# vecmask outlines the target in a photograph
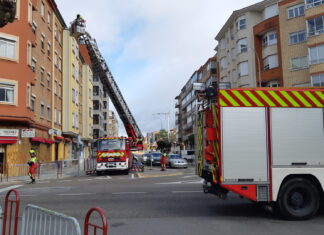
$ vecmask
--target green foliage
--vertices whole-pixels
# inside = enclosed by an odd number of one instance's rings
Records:
[[[194,146],[195,144],[195,137],[193,133],[192,136],[191,134],[188,138],[188,141],[190,146]]]
[[[159,141],[163,141],[168,142],[168,134],[166,130],[162,129],[163,130],[160,130],[158,134],[155,135],[155,138],[157,142]]]
[[[161,140],[157,141],[158,148],[157,146],[157,148],[162,151],[165,150],[170,150],[171,148],[171,143],[168,141]]]

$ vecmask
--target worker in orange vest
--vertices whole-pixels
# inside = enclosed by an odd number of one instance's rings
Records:
[[[30,159],[27,164],[29,165],[28,175],[30,176],[31,180],[30,184],[31,183],[35,183],[37,163],[36,152],[34,149],[31,149],[30,151],[29,149]]]
[[[163,156],[162,154],[160,162],[161,164],[161,171],[165,171],[166,169],[166,161],[167,155],[165,151],[164,150]]]

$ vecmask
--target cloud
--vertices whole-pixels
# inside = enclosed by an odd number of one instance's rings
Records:
[[[181,89],[196,69],[206,62],[208,58],[214,55],[216,43],[214,38],[233,11],[257,2],[256,0],[227,0],[226,4],[219,0],[153,0],[130,0],[126,1],[106,0],[96,0],[90,3],[85,0],[56,0],[66,22],[71,22],[77,13],[81,13],[87,21],[87,30],[96,38],[100,48],[105,57],[124,96],[142,131],[146,132],[155,130],[160,128],[160,120],[155,118],[151,114],[171,111],[172,125],[174,121],[175,103],[174,97],[179,94]],[[165,128],[166,121],[162,120]]]

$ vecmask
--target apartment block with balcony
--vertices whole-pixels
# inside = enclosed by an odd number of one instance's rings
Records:
[[[27,1],[17,1],[16,21],[0,29],[0,67],[2,68],[0,72],[0,118],[3,124],[0,128],[0,161],[10,163],[25,163],[28,158],[28,149],[32,147],[36,149],[39,159],[44,162],[53,161],[55,157],[60,155],[59,151],[64,148],[55,146],[60,144],[60,140],[54,141],[54,136],[59,136],[60,132],[59,124],[55,126],[53,113],[54,107],[60,108],[62,103],[54,99],[54,76],[58,80],[62,79],[62,75],[55,67],[54,61],[55,61],[54,51],[57,51],[58,56],[62,54],[62,49],[59,44],[55,39],[55,29],[62,31],[66,25],[54,1],[50,0],[39,1],[33,0]],[[1,141],[1,135],[5,137],[5,140]]]
[[[108,135],[108,119],[109,103],[109,99],[106,92],[104,91],[102,82],[97,74],[94,74],[93,81],[93,137],[94,139],[104,137]]]
[[[116,115],[114,111],[109,110],[109,114],[108,129],[108,136],[110,136],[115,137],[119,135],[119,129],[118,120]]]
[[[288,87],[297,87],[324,86],[324,6],[324,2],[319,0],[283,0],[279,2],[279,12],[282,52],[284,85]]]
[[[177,140],[181,147],[187,149],[194,148],[192,141],[192,137],[194,133],[194,128],[196,116],[195,110],[196,110],[197,101],[195,93],[193,89],[193,83],[199,82],[200,83],[205,83],[206,87],[211,86],[217,86],[218,79],[217,60],[215,56],[208,59],[204,65],[203,65],[196,71],[193,74],[182,89],[180,94],[176,98],[177,102],[175,107],[179,110],[176,111],[176,120],[177,136]],[[227,85],[223,83],[219,86]]]
[[[280,46],[276,41],[276,37],[279,37],[278,22],[276,18],[278,14],[277,0],[266,0],[250,6],[234,11],[222,28],[218,33],[215,38],[218,42],[216,49],[217,53],[217,59],[219,62],[219,82],[224,82],[230,85],[231,88],[246,87],[255,87],[259,85],[261,79],[259,75],[266,77],[261,82],[263,86],[273,86],[274,83],[279,85],[282,78],[280,72],[272,73],[274,68],[280,68]],[[258,69],[260,66],[262,72],[259,74]],[[270,43],[266,42],[269,38]]]

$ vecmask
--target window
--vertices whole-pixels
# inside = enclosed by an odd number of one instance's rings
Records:
[[[219,45],[221,50],[222,50],[226,49],[226,45],[227,47],[226,42],[224,38],[220,40]]]
[[[58,54],[55,50],[54,59],[54,64],[57,68],[58,62]]]
[[[239,69],[239,77],[246,76],[248,75],[248,61],[244,61],[246,62],[243,62],[238,65]]]
[[[98,100],[94,100],[93,103],[93,110],[99,110],[100,109],[100,105]]]
[[[278,67],[278,56],[276,53],[275,55],[271,55],[265,58],[263,62],[264,62],[264,69],[265,71],[271,69]]]
[[[292,45],[304,42],[306,41],[306,32],[307,31],[303,30],[301,31],[290,33],[290,44]]]
[[[243,16],[239,17],[236,21],[236,27],[237,31],[241,30],[246,28],[246,20],[245,16]]]
[[[47,73],[47,85],[49,89],[51,86],[51,74],[49,73]]]
[[[57,91],[59,97],[61,97],[62,85],[63,84],[59,83],[58,89],[58,93]]]
[[[54,94],[57,95],[57,89],[58,91],[57,87],[58,83],[57,85],[57,80],[55,80],[54,83]]]
[[[47,106],[47,120],[51,120],[51,110],[50,106]]]
[[[32,64],[32,46],[30,41],[27,41],[27,65],[31,66]]]
[[[263,47],[267,47],[268,46],[277,44],[276,32],[274,31],[273,31],[266,33],[263,37],[262,39],[262,43]]]
[[[324,0],[307,0],[305,1],[306,7],[306,8],[310,8],[318,6],[324,4]]]
[[[54,29],[54,35],[55,39],[58,39],[58,27],[56,23],[55,22]]]
[[[317,35],[322,34],[324,33],[324,15],[314,18],[310,19],[307,20],[308,37],[309,36],[313,36]]]
[[[324,46],[323,44],[318,46],[310,48],[309,49],[309,54],[310,64],[316,64],[323,63],[324,61]]]
[[[308,57],[306,56],[302,56],[304,57],[300,57],[292,58],[291,61],[291,70],[299,70],[303,69],[308,68]]]
[[[75,125],[75,114],[76,113],[72,112],[72,126],[74,129]]]
[[[304,4],[300,4],[287,8],[288,19],[294,18],[297,17],[304,15]]]
[[[227,68],[227,59],[228,58],[225,57],[221,58],[220,62],[221,68],[222,70]]]
[[[320,74],[312,75],[311,78],[311,83],[313,87],[321,86],[322,88],[324,85],[324,73]]]
[[[247,39],[245,38],[238,40],[237,45],[237,51],[238,55],[240,53],[247,52]]]
[[[99,124],[99,115],[93,115],[93,124]]]
[[[93,96],[98,96],[99,94],[99,87],[98,86],[94,86],[93,89]]]
[[[43,118],[44,116],[45,111],[45,107],[44,103],[41,103],[40,116],[41,117]]]
[[[36,70],[36,66],[37,60],[34,58],[32,58],[31,68],[34,73]]]
[[[107,101],[103,101],[103,108],[106,109],[107,109]]]
[[[41,16],[44,17],[45,13],[45,5],[42,1],[41,3]]]
[[[78,91],[75,91],[75,102],[77,106],[79,104],[79,100],[78,102],[79,99],[79,96]]]
[[[31,25],[32,23],[32,22],[33,16],[32,18],[33,10],[32,4],[29,0],[28,5],[28,21]]]
[[[72,88],[72,102],[75,103],[75,90],[76,89]]]
[[[57,110],[58,109],[54,108],[54,123],[57,123]]]
[[[58,124],[61,124],[61,111],[58,111]]]
[[[45,48],[45,37],[42,33],[41,38],[41,49],[44,50]]]
[[[47,23],[49,27],[51,23],[51,14],[49,11],[47,17]]]
[[[3,37],[2,38],[0,34],[0,57],[3,58],[12,60],[16,60],[17,58],[17,51],[16,53],[17,45],[17,40],[12,38]]]
[[[58,67],[61,72],[62,68],[62,59],[63,58],[59,57],[58,66]]]
[[[264,9],[263,14],[263,20],[265,20],[274,16],[278,15],[278,5],[276,4],[269,6]]]
[[[29,83],[27,83],[27,87],[26,98],[26,103],[27,107],[30,107],[31,105],[31,84]]]
[[[78,130],[79,126],[79,121],[78,118],[79,120],[78,114],[75,114],[75,126]]]
[[[0,82],[0,102],[10,103],[13,104],[14,102],[14,92],[15,86],[13,84],[5,83]]]
[[[35,109],[36,96],[33,94],[32,93],[31,102],[31,106],[30,107],[31,111],[34,111]]]
[[[75,66],[72,62],[72,77],[75,78]]]
[[[40,81],[43,82],[44,82],[44,75],[45,71],[43,67],[42,67],[40,71]]]
[[[48,42],[47,47],[47,54],[49,58],[51,55],[51,44],[52,43]]]
[[[91,106],[89,109],[89,117],[92,118],[93,114]]]

